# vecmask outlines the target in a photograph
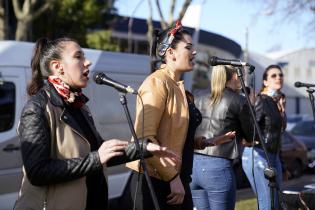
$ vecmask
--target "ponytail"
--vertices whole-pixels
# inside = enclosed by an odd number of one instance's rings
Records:
[[[154,29],[153,31],[152,38],[150,46],[150,57],[152,58],[156,58],[156,52],[157,42],[159,38],[160,32],[160,30],[158,29]]]
[[[27,89],[28,94],[31,96],[36,94],[44,85],[44,79],[47,79],[52,73],[50,69],[50,62],[53,60],[60,60],[62,52],[65,47],[65,42],[78,42],[75,40],[70,38],[64,37],[65,38],[60,38],[53,40],[49,40],[46,38],[40,38],[35,44],[33,56],[31,62],[32,75],[32,79]]]
[[[231,80],[234,73],[236,73],[236,69],[235,68],[231,66],[220,65],[213,67],[213,68],[211,76],[211,104],[209,105],[213,105],[219,103],[222,97],[227,81]]]
[[[160,30],[158,29],[154,29],[152,35],[152,39],[150,45],[150,49],[151,65],[151,73],[155,72],[157,64],[162,60],[158,59],[157,58],[156,52],[157,46],[157,45],[160,35]]]
[[[44,38],[41,38],[36,42],[34,50],[32,60],[31,59],[32,78],[31,83],[28,85],[27,90],[29,96],[35,95],[43,86],[44,84],[43,78],[41,70],[41,66],[40,63],[43,50],[43,49],[47,47],[48,43],[48,39]]]

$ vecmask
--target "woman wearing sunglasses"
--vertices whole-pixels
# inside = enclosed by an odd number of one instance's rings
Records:
[[[256,118],[262,133],[262,139],[265,143],[269,158],[271,162],[271,166],[275,168],[276,176],[276,181],[277,187],[281,187],[282,181],[282,168],[279,155],[281,144],[281,135],[286,126],[285,103],[285,95],[280,91],[283,85],[283,74],[279,65],[269,65],[263,73],[263,81],[262,88],[257,97],[255,105]],[[250,143],[245,147],[242,158],[243,169],[252,187],[258,198],[259,210],[271,210],[271,194],[269,186],[269,180],[264,177],[264,169],[268,166],[266,158],[263,150],[260,141],[257,141],[256,144]],[[278,193],[274,192],[275,209],[279,209],[279,201]]]

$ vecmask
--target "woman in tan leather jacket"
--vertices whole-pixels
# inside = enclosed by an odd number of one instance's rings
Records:
[[[156,34],[153,38],[152,51],[154,55],[156,54],[161,58],[162,64],[159,69],[146,78],[139,90],[139,96],[137,100],[137,104],[135,126],[136,132],[139,138],[145,138],[162,146],[166,146],[174,151],[182,158],[189,124],[189,112],[184,85],[181,77],[184,72],[192,71],[196,52],[192,44],[192,38],[188,31],[184,30],[178,21],[175,27]],[[153,157],[146,160],[148,173],[151,178],[160,208],[164,210],[171,209],[182,209],[182,204],[185,198],[185,190],[190,192],[189,183],[181,181],[180,173],[183,163],[175,167],[170,165],[162,166],[161,161],[157,158]],[[142,186],[134,198],[134,192],[137,188],[138,172],[133,172],[132,178],[130,183],[131,193],[136,209],[154,209],[153,203],[146,181],[143,179]],[[139,172],[139,161],[128,163],[127,167]],[[202,146],[208,146],[210,141],[200,137],[196,142],[201,142]],[[144,105],[142,107],[142,100]]]

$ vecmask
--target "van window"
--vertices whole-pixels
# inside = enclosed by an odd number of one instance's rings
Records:
[[[13,82],[3,82],[0,86],[0,132],[3,132],[9,130],[13,127],[14,123],[15,113],[15,100],[16,88]]]

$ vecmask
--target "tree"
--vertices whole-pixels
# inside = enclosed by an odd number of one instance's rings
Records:
[[[160,17],[160,21],[162,29],[164,30],[171,26],[174,22],[176,20],[182,20],[185,14],[187,9],[191,3],[193,1],[191,0],[185,0],[183,4],[179,13],[178,17],[174,20],[174,15],[176,3],[176,0],[171,0],[170,3],[169,17],[168,21],[165,20],[160,4],[160,0],[155,0],[155,4],[158,10],[159,15]],[[152,13],[152,4],[151,0],[148,0],[150,14],[147,20],[148,30],[147,34],[149,42],[151,41],[152,37],[153,28]]]
[[[93,32],[100,30],[108,29],[113,18],[116,12],[116,10],[112,6],[114,1],[102,0],[63,0],[61,1],[57,1],[43,16],[43,18],[36,20],[36,25],[41,27],[33,28],[34,38],[36,39],[40,36],[46,36],[51,38],[55,38],[63,36],[68,36],[74,38],[79,42],[81,46],[86,47],[92,47],[87,43],[93,43],[93,47],[100,48],[99,46],[95,46],[95,44],[100,43],[100,37]],[[101,40],[108,40],[103,38],[107,34],[103,34]],[[47,25],[52,25],[55,27],[47,27]],[[94,35],[88,36],[89,33],[93,33]],[[86,41],[88,37],[89,41]],[[93,40],[94,38],[99,40]]]
[[[100,49],[110,51],[119,51],[119,47],[117,42],[113,41],[111,38],[111,30],[101,30],[99,31],[91,32],[87,34],[87,45],[91,48]]]
[[[3,0],[0,0],[0,40],[4,40],[6,37],[6,32],[5,17],[4,3]]]
[[[261,4],[262,8],[260,9],[259,14],[267,16],[270,16],[278,14],[283,18],[283,21],[294,21],[300,18],[304,15],[310,13],[313,17],[310,21],[306,23],[306,28],[307,28],[309,32],[313,32],[315,29],[315,0],[267,0],[269,1],[261,0],[255,1],[248,1],[252,3],[257,3]],[[297,21],[299,25],[302,22],[298,21]]]
[[[13,2],[13,7],[14,11],[17,21],[17,26],[15,35],[15,39],[18,40],[23,41],[27,41],[28,39],[28,31],[31,27],[33,21],[46,11],[52,6],[55,1],[56,0],[46,0],[44,4],[39,4],[43,1],[35,0],[23,0],[22,6],[20,5],[21,1],[19,0],[12,0]]]

